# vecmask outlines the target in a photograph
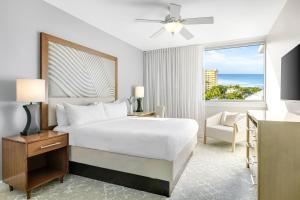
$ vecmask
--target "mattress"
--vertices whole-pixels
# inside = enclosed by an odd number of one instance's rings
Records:
[[[101,121],[73,127],[55,127],[55,131],[69,132],[69,144],[75,146],[101,150],[135,156],[173,161],[174,161],[183,148],[187,144],[197,135],[198,129],[198,124],[195,120],[189,119],[167,118],[129,117]]]

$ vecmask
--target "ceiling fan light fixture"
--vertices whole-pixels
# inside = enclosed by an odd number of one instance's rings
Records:
[[[180,22],[168,22],[170,23],[166,23],[164,27],[166,30],[167,31],[172,33],[176,33],[180,31],[183,27],[183,24]]]

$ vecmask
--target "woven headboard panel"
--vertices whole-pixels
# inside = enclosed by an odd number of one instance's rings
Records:
[[[56,124],[56,116],[55,112],[56,104],[60,103],[83,104],[87,104],[95,102],[111,102],[117,99],[118,90],[118,71],[117,58],[107,54],[76,44],[72,42],[55,37],[45,33],[41,33],[41,78],[46,81],[46,102],[41,103],[41,129],[52,129]]]

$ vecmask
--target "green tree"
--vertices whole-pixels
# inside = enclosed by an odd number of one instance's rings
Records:
[[[206,91],[205,94],[205,98],[206,100],[217,99],[226,99],[235,100],[233,99],[241,100],[246,98],[251,95],[260,91],[261,91],[261,88],[257,87],[242,87],[239,85],[228,85],[230,86],[222,85],[216,85],[218,86],[214,86]]]
[[[220,98],[222,95],[222,89],[221,91],[220,87],[216,86],[213,86],[213,87],[207,90],[205,94],[205,99],[208,100],[214,99],[216,98]]]

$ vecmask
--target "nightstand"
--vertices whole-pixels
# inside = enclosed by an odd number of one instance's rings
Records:
[[[155,115],[155,112],[135,112],[131,113],[128,113],[127,116],[131,116],[144,117],[151,117]]]
[[[63,178],[68,171],[68,134],[64,133],[47,130],[48,131],[41,131],[40,133],[27,136],[22,136],[18,135],[9,137],[2,138],[2,170],[3,182],[9,185],[10,192],[15,188],[27,193],[27,199],[31,198],[31,191],[36,188],[55,179],[59,179],[62,184]]]

